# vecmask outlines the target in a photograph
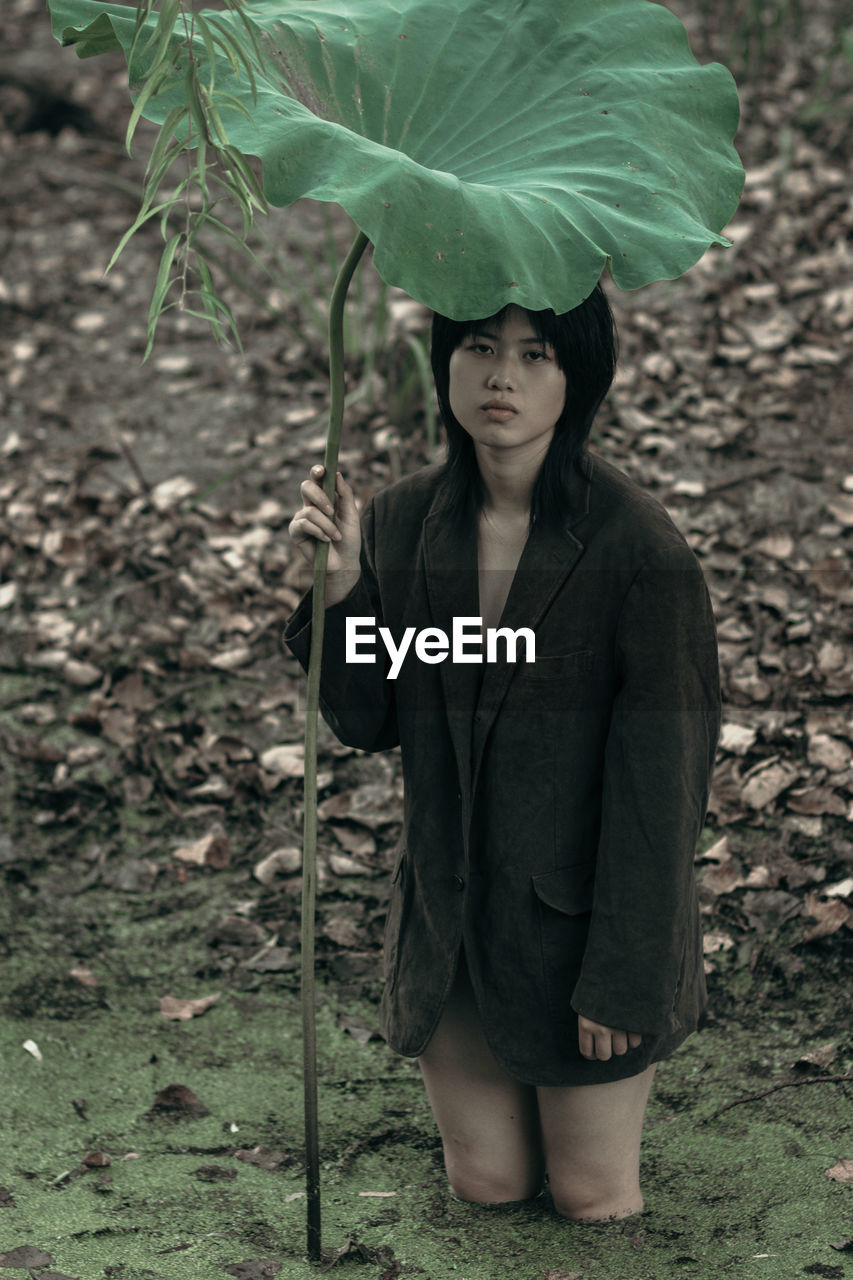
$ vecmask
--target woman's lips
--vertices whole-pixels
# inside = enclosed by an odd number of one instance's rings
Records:
[[[482,406],[483,410],[490,419],[497,421],[505,421],[516,414],[517,411],[514,406],[506,402],[496,401],[488,402]]]

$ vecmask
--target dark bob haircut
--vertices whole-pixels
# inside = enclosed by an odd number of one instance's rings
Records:
[[[573,310],[557,315],[553,310],[525,310],[537,337],[554,349],[556,363],[566,376],[566,400],[534,487],[530,518],[555,527],[563,523],[566,513],[565,499],[567,479],[584,451],[595,415],[613,380],[618,352],[618,341],[611,309],[600,283],[590,295]],[[472,439],[453,415],[449,401],[450,356],[470,335],[495,325],[500,331],[511,303],[491,317],[467,321],[455,321],[436,313],[432,323],[431,362],[439,409],[447,435],[447,454],[443,480],[460,515],[473,503],[476,510],[482,505],[484,493]]]

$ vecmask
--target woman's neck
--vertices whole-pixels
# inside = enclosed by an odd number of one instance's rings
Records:
[[[538,455],[527,458],[509,455],[511,451],[492,451],[474,445],[484,491],[483,509],[495,517],[507,521],[529,519],[533,490],[542,462],[542,456]]]

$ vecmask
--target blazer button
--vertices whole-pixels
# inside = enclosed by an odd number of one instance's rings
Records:
[[[463,877],[458,874],[453,876],[453,883],[457,890],[462,891],[465,886],[465,882]]]

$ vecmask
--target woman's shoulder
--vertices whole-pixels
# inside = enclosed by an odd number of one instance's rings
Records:
[[[372,502],[376,513],[386,519],[390,517],[400,516],[421,521],[427,513],[439,489],[444,468],[443,464],[435,464],[422,467],[408,475],[402,477],[373,495]]]
[[[630,550],[631,558],[638,564],[648,561],[660,561],[672,564],[696,563],[695,555],[663,503],[647,492],[634,480],[608,460],[589,452],[590,499],[588,510],[599,534],[608,542],[616,543]]]

